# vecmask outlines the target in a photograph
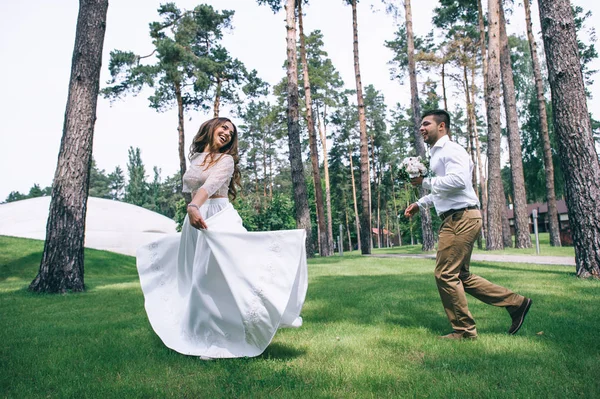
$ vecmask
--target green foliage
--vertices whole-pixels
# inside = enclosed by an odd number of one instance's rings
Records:
[[[394,58],[388,63],[391,65],[390,72],[391,79],[397,80],[400,84],[404,84],[406,80],[406,75],[408,71],[408,53],[407,32],[404,24],[399,24],[398,29],[393,40],[389,41],[385,41],[385,46],[394,52]],[[432,52],[434,45],[433,40],[433,36],[430,34],[424,38],[414,34],[414,42],[415,52]],[[428,69],[427,65],[423,63],[416,63],[417,73],[418,74]]]
[[[344,83],[339,73],[328,56],[328,54],[324,49],[324,36],[320,30],[315,30],[305,37],[306,46],[306,53],[309,77],[311,88],[311,96],[317,117],[327,123],[326,116],[327,108],[336,106],[342,101],[342,97],[348,93],[344,89]],[[303,87],[303,65],[300,63],[298,67],[299,87]],[[304,93],[302,89],[300,93],[302,97]]]
[[[477,0],[439,0],[439,7],[434,8],[434,14],[432,21],[435,26],[446,31],[446,37],[450,38],[456,35],[457,32],[462,32],[467,31],[469,36],[475,38],[479,36],[478,17],[478,11]]]
[[[110,194],[110,198],[114,200],[119,200],[123,199],[125,184],[125,178],[122,170],[118,164],[115,168],[115,170],[108,175],[109,183]]]
[[[108,176],[106,175],[104,170],[99,170],[94,159],[92,159],[92,163],[90,171],[89,180],[89,196],[93,197],[102,198],[106,198],[108,199],[112,197],[110,188],[111,182]]]
[[[239,148],[242,161],[240,165],[242,171],[243,187],[243,192],[248,195],[265,195],[273,190],[275,177],[283,161],[281,155],[280,149],[285,144],[283,140],[287,131],[282,107],[273,106],[265,100],[257,101],[253,99],[239,108],[239,115],[244,122],[239,128],[241,133]]]
[[[109,65],[111,79],[101,93],[107,98],[114,100],[128,93],[137,94],[145,87],[151,87],[155,90],[149,98],[151,107],[161,112],[170,109],[180,100],[185,110],[202,108],[207,109],[218,99],[220,103],[227,102],[239,102],[238,92],[242,91],[247,95],[257,95],[265,91],[267,85],[258,78],[256,71],[247,71],[243,63],[231,57],[226,49],[220,45],[224,31],[232,28],[231,22],[234,12],[229,10],[217,11],[210,5],[200,4],[190,11],[180,10],[173,2],[159,6],[158,13],[162,20],[150,23],[150,35],[153,40],[154,50],[150,55],[141,56],[130,51],[112,50]],[[152,56],[157,61],[153,64],[142,64],[141,61]]]
[[[290,196],[282,193],[275,193],[272,198],[263,198],[259,196],[246,196],[237,198],[233,204],[243,221],[244,227],[249,231],[269,231],[291,229],[295,229],[296,225],[293,201]]]
[[[148,200],[148,185],[146,178],[145,168],[142,160],[141,159],[141,153],[139,148],[130,147],[128,151],[128,163],[127,167],[128,173],[128,182],[125,189],[125,194],[124,201],[139,206],[143,206]]]
[[[42,189],[37,183],[32,186],[27,194],[23,194],[18,191],[14,191],[10,192],[4,202],[7,203],[26,199],[39,197],[43,196],[47,196],[51,194],[51,187],[49,186]]]
[[[259,220],[259,229],[263,231],[283,230],[296,228],[296,223],[294,215],[294,203],[290,197],[280,193],[276,193],[263,212]]]
[[[176,202],[175,207],[175,212],[174,219],[176,223],[176,228],[178,232],[180,232],[182,228],[184,221],[184,220],[187,215],[187,204],[184,198],[181,198]]]

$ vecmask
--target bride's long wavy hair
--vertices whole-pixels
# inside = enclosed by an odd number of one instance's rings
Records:
[[[202,124],[193,139],[190,148],[189,157],[190,161],[197,153],[205,152],[209,153],[201,165],[202,166],[206,165],[205,169],[210,167],[215,164],[221,159],[222,155],[216,156],[218,154],[227,154],[233,157],[234,163],[234,172],[228,188],[228,194],[232,202],[237,196],[237,187],[241,187],[241,173],[239,167],[238,140],[238,133],[237,128],[233,122],[228,118],[218,117],[206,121]],[[231,134],[231,140],[224,146],[219,149],[214,140],[215,130],[228,121],[233,127]]]

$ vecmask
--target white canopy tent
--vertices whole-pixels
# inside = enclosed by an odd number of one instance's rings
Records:
[[[134,256],[138,247],[170,234],[176,234],[176,224],[173,220],[154,212],[141,207],[119,201],[90,197],[88,201],[87,210],[85,247],[99,249]],[[0,235],[11,236],[44,240],[50,202],[50,197],[39,197],[4,204],[0,204]]]

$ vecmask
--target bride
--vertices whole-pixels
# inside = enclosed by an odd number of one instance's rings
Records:
[[[238,164],[238,133],[234,124],[227,118],[214,118],[203,123],[194,138],[190,150],[190,167],[183,177],[183,192],[192,192],[181,234],[172,235],[139,248],[137,254],[137,266],[147,314],[153,329],[166,346],[182,354],[211,358],[251,357],[260,355],[269,344],[279,327],[300,327],[303,319],[299,316],[307,291],[307,273],[304,230],[290,230],[266,232],[247,232],[228,198],[235,198],[240,179]]]

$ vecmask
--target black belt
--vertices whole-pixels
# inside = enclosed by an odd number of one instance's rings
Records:
[[[439,214],[439,217],[443,220],[444,220],[449,217],[455,213],[467,210],[479,209],[480,208],[476,205],[471,205],[473,206],[470,206],[458,209],[451,209],[445,212]]]

